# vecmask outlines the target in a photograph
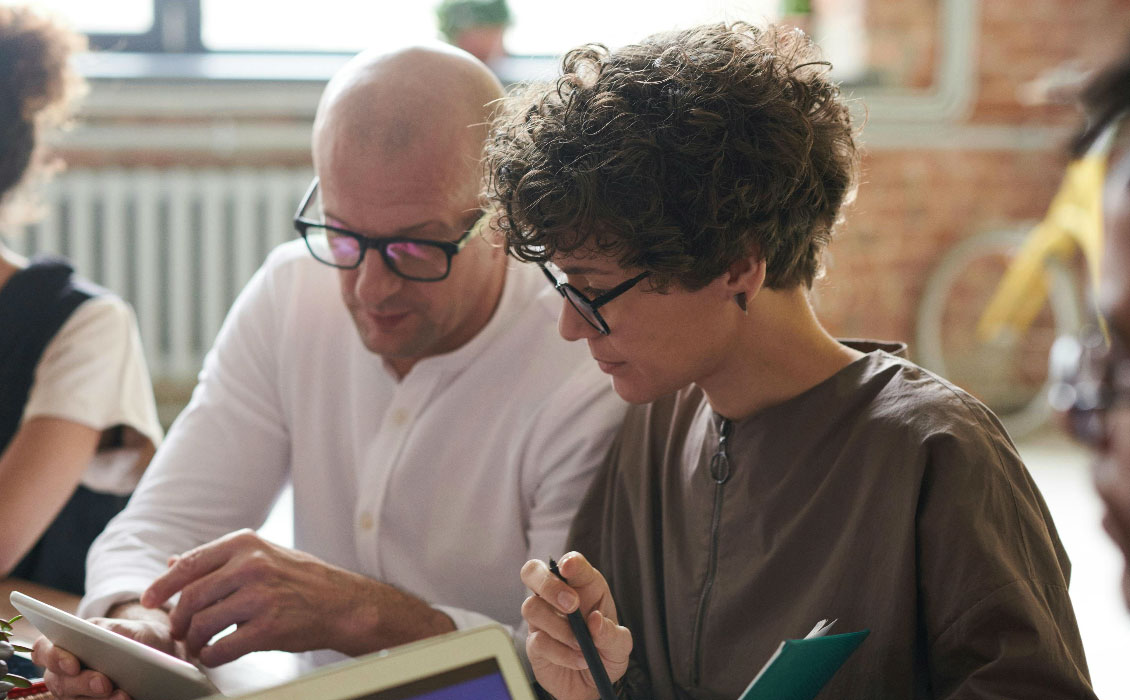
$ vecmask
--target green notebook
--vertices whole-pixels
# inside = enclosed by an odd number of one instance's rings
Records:
[[[868,635],[869,630],[833,635],[826,634],[835,621],[829,622],[822,620],[804,639],[784,641],[742,694],[738,700],[812,700]]]

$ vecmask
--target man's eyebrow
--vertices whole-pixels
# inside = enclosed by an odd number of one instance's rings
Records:
[[[438,219],[429,220],[381,234],[372,234],[364,233],[328,213],[323,213],[325,222],[333,226],[346,229],[359,235],[374,236],[382,238],[411,237],[413,233],[426,229],[434,230],[441,233],[452,233],[446,223]],[[466,228],[474,225],[482,214],[482,210],[474,210],[473,212],[469,212],[459,222],[456,226],[456,235],[462,234]],[[472,221],[470,216],[477,217]]]

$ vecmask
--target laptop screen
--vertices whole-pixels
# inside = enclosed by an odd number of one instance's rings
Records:
[[[355,697],[350,700],[512,700],[497,662],[493,659],[487,659],[375,693]]]

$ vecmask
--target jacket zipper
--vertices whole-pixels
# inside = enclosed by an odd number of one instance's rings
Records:
[[[707,572],[699,602],[692,639],[693,659],[691,671],[691,682],[694,687],[699,685],[702,658],[701,637],[704,620],[717,570],[718,548],[718,539],[720,526],[722,497],[725,483],[730,478],[730,466],[726,445],[731,423],[730,419],[723,418],[720,425],[720,435],[717,449],[710,462],[711,477],[715,483]]]

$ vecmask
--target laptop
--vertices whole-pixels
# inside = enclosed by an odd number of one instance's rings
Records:
[[[206,700],[454,700],[535,700],[535,696],[510,636],[500,625],[491,625],[439,636],[339,663],[302,676],[287,683],[237,696],[213,695]]]

